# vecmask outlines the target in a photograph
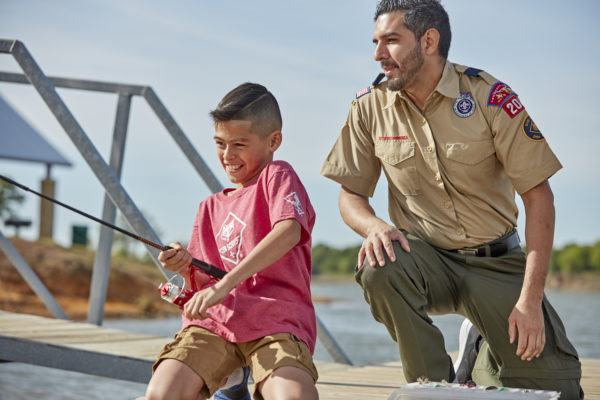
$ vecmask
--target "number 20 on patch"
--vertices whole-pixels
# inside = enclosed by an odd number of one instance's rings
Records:
[[[510,117],[512,119],[522,111],[524,110],[524,107],[520,101],[516,94],[512,94],[512,95],[508,97],[504,103],[503,102],[502,107]]]

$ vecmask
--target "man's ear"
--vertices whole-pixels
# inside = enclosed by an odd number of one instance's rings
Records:
[[[282,140],[282,133],[279,129],[275,131],[271,132],[268,137],[270,151],[275,152],[281,144]]]
[[[434,55],[437,53],[439,54],[438,48],[439,44],[440,36],[439,32],[435,28],[430,28],[425,32],[421,38],[421,44],[423,53],[427,55]]]

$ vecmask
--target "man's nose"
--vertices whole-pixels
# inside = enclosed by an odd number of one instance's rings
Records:
[[[389,57],[389,55],[387,51],[387,48],[381,43],[377,43],[374,52],[374,60],[376,61],[380,61],[385,59]]]

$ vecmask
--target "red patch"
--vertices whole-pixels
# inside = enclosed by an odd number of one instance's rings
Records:
[[[524,110],[524,107],[516,94],[511,94],[502,105],[502,107],[510,117],[512,119],[517,115]]]
[[[380,137],[377,139],[382,140],[408,140],[408,136],[394,136],[390,137]]]
[[[490,106],[501,106],[505,99],[512,93],[512,89],[506,84],[501,82],[497,82],[491,89],[487,104]]]

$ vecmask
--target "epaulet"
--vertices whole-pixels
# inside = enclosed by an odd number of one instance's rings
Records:
[[[379,85],[385,76],[385,74],[381,73],[380,73],[372,83],[371,85],[357,92],[354,99],[353,100],[352,104],[355,108],[356,107],[357,101],[359,98],[367,94],[371,93],[372,89],[376,86]]]
[[[460,73],[464,74],[468,76],[477,77],[484,79],[487,83],[492,84],[498,81],[498,80],[488,73],[480,69],[465,66],[461,65],[455,64],[456,71]]]
[[[377,86],[382,81],[385,76],[385,74],[384,73],[380,73],[375,79],[372,83],[372,86]]]

